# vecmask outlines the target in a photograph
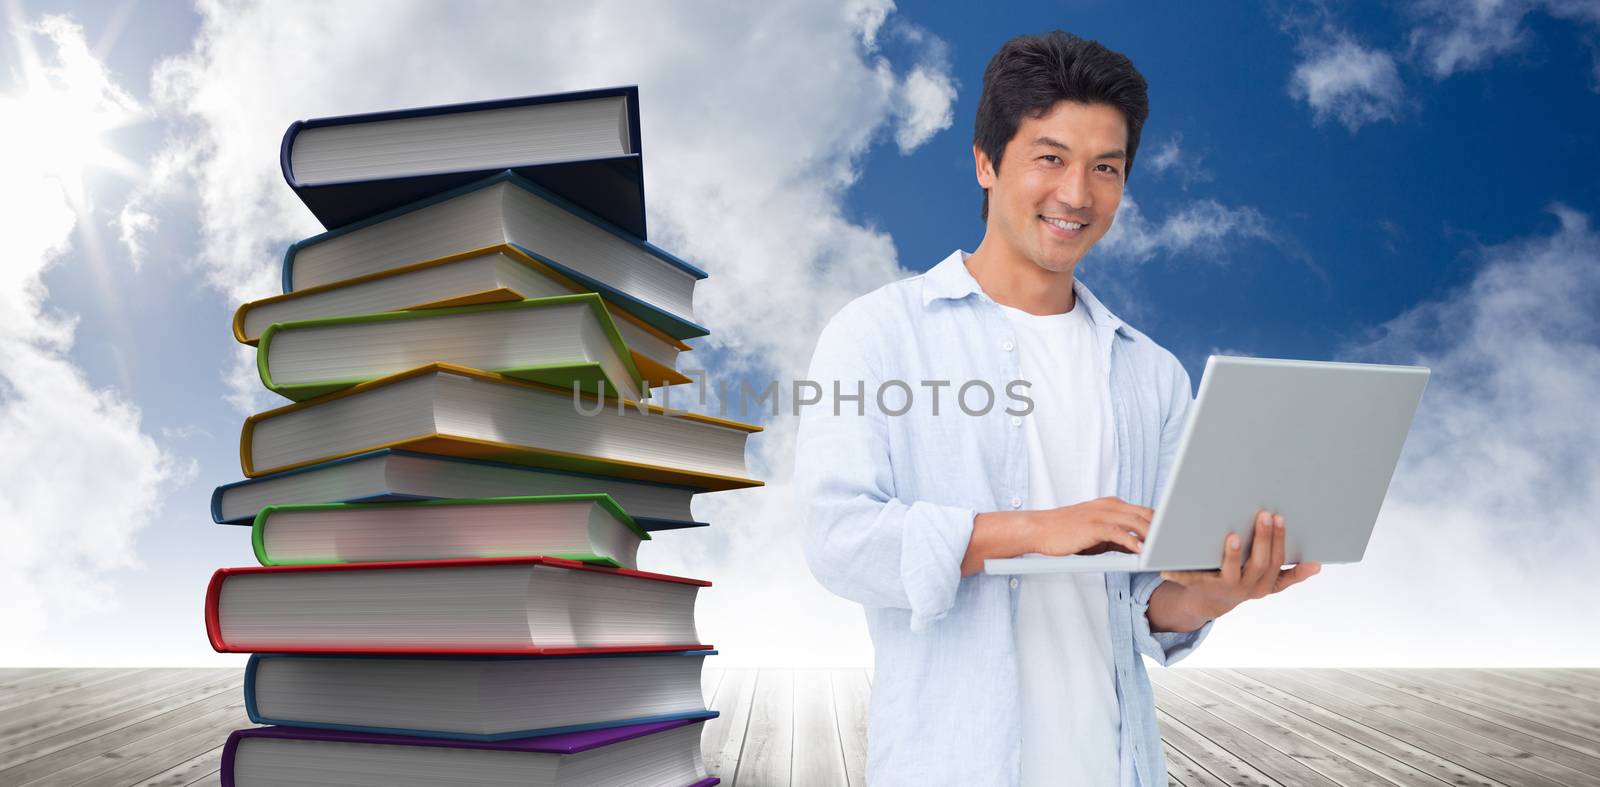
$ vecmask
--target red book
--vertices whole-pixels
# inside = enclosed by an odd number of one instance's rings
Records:
[[[698,590],[710,582],[641,571],[595,566],[549,556],[218,569],[209,584],[205,612],[208,637],[218,652],[561,655],[710,649],[697,639],[693,607]]]

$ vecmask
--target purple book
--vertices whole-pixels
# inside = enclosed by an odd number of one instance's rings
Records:
[[[477,741],[442,739],[278,726],[259,727],[232,731],[225,744],[221,764],[221,787],[234,787],[235,761],[241,741],[253,738],[323,742],[419,748],[480,750],[537,754],[572,755],[693,725],[698,730],[704,719],[688,719],[638,724],[613,728],[495,741]],[[708,787],[721,783],[717,777],[701,777],[686,783],[684,787]],[[698,747],[698,735],[696,731],[693,745]]]

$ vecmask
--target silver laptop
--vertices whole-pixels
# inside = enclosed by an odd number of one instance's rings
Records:
[[[1115,552],[1089,556],[1028,556],[984,561],[986,574],[1007,574],[1218,569],[1225,539],[1229,531],[1240,534],[1248,551],[1256,511],[1263,509],[1284,515],[1286,529],[1285,562],[1350,563],[1362,558],[1430,372],[1424,367],[1211,356],[1176,451],[1177,457],[1168,484],[1154,508],[1154,517],[1141,555]]]

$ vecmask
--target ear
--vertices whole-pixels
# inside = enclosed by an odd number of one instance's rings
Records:
[[[982,151],[978,145],[974,144],[973,151],[977,181],[982,189],[991,189],[997,176],[992,163],[987,154]]]

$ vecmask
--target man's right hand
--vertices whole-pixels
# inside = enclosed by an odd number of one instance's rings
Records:
[[[1149,530],[1154,509],[1128,503],[1114,496],[1100,498],[1069,506],[1029,512],[1035,547],[1029,551],[1047,555],[1098,554],[1108,551],[1139,553]]]
[[[1116,497],[1104,497],[1070,506],[1040,510],[980,513],[976,517],[972,536],[962,562],[962,576],[981,572],[984,559],[1016,557],[1030,552],[1051,555],[1094,554],[1112,550],[1138,553],[1148,532],[1153,510],[1128,503]]]

